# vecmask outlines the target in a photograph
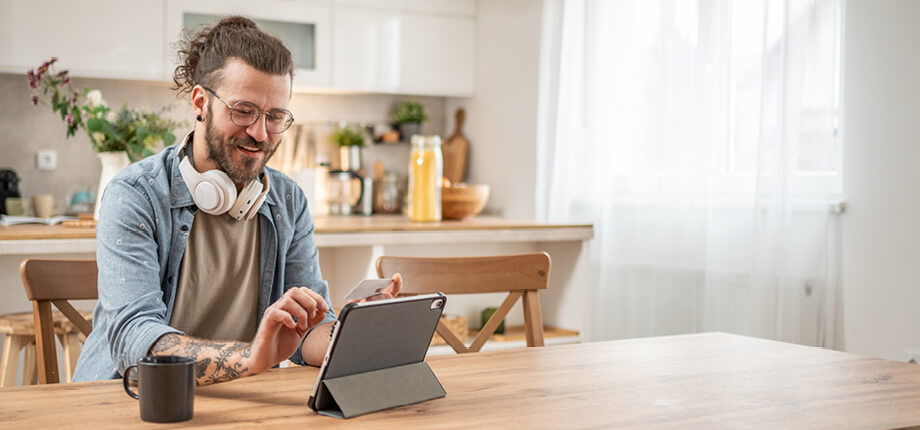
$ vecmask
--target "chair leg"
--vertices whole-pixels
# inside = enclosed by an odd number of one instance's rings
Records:
[[[80,354],[81,347],[78,338],[77,334],[59,334],[58,337],[62,347],[65,365],[65,377],[66,382],[72,382],[76,364]]]
[[[13,335],[6,335],[4,343],[2,361],[0,361],[0,387],[7,387],[15,385],[16,375],[18,369],[19,357],[20,352],[26,345],[29,341],[29,336]]]
[[[36,348],[34,338],[25,346],[24,364],[23,367],[23,385],[37,385],[38,381],[37,365]]]
[[[536,290],[527,290],[524,294],[523,306],[524,308],[525,330],[526,343],[528,347],[539,346],[544,346],[544,336],[542,320],[542,313],[538,294]]]

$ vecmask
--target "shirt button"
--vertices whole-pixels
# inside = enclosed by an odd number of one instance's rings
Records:
[[[186,225],[182,225],[180,228],[181,231],[188,231],[189,229],[190,228]]]
[[[174,279],[173,275],[168,277],[168,282],[171,283],[173,283]]]

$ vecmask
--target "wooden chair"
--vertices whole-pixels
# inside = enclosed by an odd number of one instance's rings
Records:
[[[547,288],[551,264],[549,255],[544,252],[516,255],[477,257],[449,258],[400,257],[380,256],[376,262],[377,274],[382,278],[389,278],[395,273],[400,273],[404,279],[401,294],[407,295],[442,292],[447,295],[508,292],[508,296],[484,326],[468,348],[441,320],[438,324],[437,333],[458,353],[478,352],[493,333],[518,299],[523,299],[526,344],[530,347],[544,345],[542,318],[538,290]]]
[[[55,260],[25,259],[20,266],[20,273],[27,298],[33,302],[38,379],[40,384],[58,383],[60,379],[58,373],[56,348],[54,340],[54,330],[51,303],[86,337],[91,331],[91,323],[67,301],[70,300],[97,299],[97,268],[95,260]]]

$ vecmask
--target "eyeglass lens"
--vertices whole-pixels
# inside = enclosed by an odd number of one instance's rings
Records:
[[[261,111],[258,106],[250,102],[243,101],[235,104],[231,109],[231,121],[238,126],[243,127],[247,127],[258,121]],[[281,133],[290,127],[294,120],[291,113],[283,110],[276,109],[266,112],[266,125],[269,132],[276,133]]]

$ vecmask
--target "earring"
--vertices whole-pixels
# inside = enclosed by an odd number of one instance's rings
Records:
[[[203,121],[202,120],[202,116],[199,114],[198,116],[197,114],[196,120],[199,122]]]

